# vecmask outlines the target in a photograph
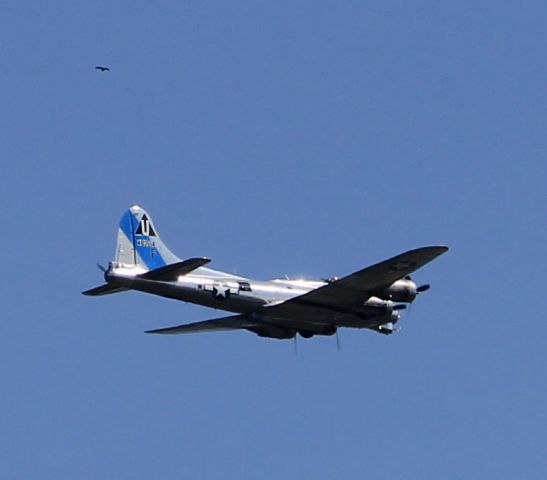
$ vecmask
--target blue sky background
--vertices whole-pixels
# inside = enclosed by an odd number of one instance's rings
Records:
[[[546,2],[322,1],[92,1],[6,1],[0,16],[0,140],[2,159],[0,191],[4,229],[0,353],[1,396],[0,477],[5,478],[205,478],[440,478],[543,479],[547,473],[546,429],[547,418],[545,290],[547,105],[547,6]],[[142,330],[218,316],[222,313],[132,292],[93,300],[79,293],[103,281],[95,261],[106,263],[113,255],[117,223],[124,210],[135,202],[149,210],[166,244],[181,257],[209,256],[213,266],[253,277],[343,275],[413,247],[447,243],[450,252],[414,275],[419,283],[433,283],[433,289],[417,301],[400,334],[385,338],[370,331],[342,330],[340,354],[334,338],[300,339],[296,356],[292,342],[261,339],[247,332],[161,337],[144,335]],[[110,73],[95,72],[94,65],[110,65]]]

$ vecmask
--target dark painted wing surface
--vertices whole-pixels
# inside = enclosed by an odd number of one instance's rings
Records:
[[[193,323],[146,331],[145,333],[164,334],[179,334],[200,332],[207,331],[223,331],[236,330],[256,326],[256,323],[251,322],[241,315],[236,315],[234,316],[224,317],[216,319],[202,321]]]
[[[82,292],[83,295],[90,296],[100,296],[127,291],[127,288],[115,286],[108,284],[104,284],[95,288]]]
[[[397,280],[403,278],[431,261],[448,250],[446,246],[430,246],[411,250],[346,276],[329,284],[280,304],[264,308],[269,315],[290,318],[312,318],[316,321],[330,322],[336,313],[351,313],[363,311],[363,303],[375,293],[389,286]]]

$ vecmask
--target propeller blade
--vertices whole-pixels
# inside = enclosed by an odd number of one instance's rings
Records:
[[[431,285],[429,284],[425,284],[418,287],[417,287],[416,291],[417,293],[421,293],[426,291],[430,289],[431,287]]]
[[[338,329],[337,328],[335,335],[336,335],[336,339],[337,349],[339,353],[341,350],[341,348],[339,336]]]
[[[403,310],[407,308],[407,305],[405,304],[397,304],[392,307],[394,311]]]
[[[107,270],[104,266],[99,263],[96,264],[99,269],[104,273],[108,272],[107,271]]]

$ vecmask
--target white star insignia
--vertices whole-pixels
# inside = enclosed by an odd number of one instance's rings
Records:
[[[213,286],[213,293],[215,297],[215,298],[222,299],[220,298],[224,299],[227,298],[229,292],[229,288],[219,283]]]
[[[416,266],[416,262],[404,260],[400,261],[399,261],[392,263],[389,267],[389,269],[393,271],[401,271],[406,270],[410,268],[414,268]]]

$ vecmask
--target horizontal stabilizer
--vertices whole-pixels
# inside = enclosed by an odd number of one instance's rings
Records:
[[[211,260],[207,258],[192,258],[179,262],[167,265],[145,273],[139,276],[139,278],[157,281],[175,281],[180,275],[185,275],[198,268],[210,262]]]
[[[232,316],[186,324],[170,327],[146,331],[145,333],[164,334],[177,334],[192,333],[206,331],[225,331],[243,329],[250,327],[256,326],[256,323],[251,322],[241,315],[235,315],[237,316]]]
[[[120,287],[108,284],[104,284],[100,286],[83,292],[82,293],[83,295],[90,296],[101,296],[126,291],[127,289],[123,287]]]

